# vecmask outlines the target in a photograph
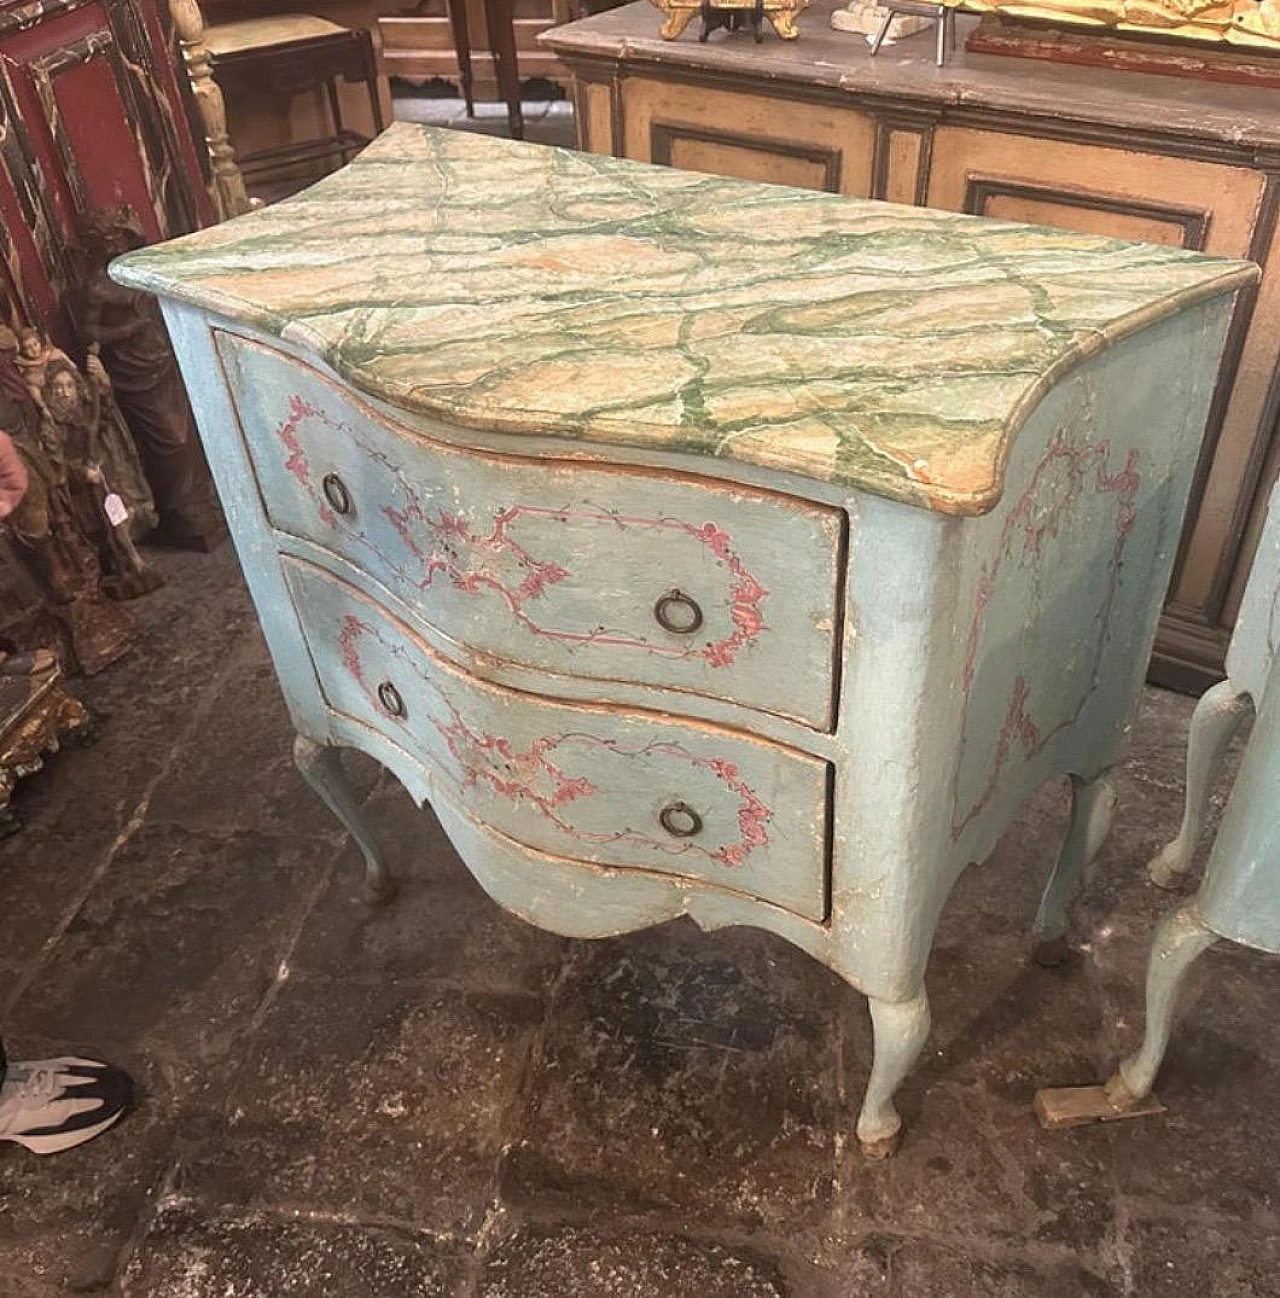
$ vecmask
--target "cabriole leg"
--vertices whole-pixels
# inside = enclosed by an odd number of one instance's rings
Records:
[[[872,1158],[886,1158],[894,1152],[900,1140],[901,1119],[893,1103],[893,1094],[918,1057],[930,1030],[930,1013],[927,997],[923,990],[915,998],[897,1003],[869,997],[874,1039],[873,1065],[856,1128],[856,1133],[864,1154]]]
[[[305,736],[297,735],[294,744],[294,757],[298,770],[308,784],[343,825],[357,844],[366,862],[366,890],[371,901],[385,902],[394,894],[395,886],[377,846],[369,832],[358,809],[341,762],[339,748],[318,743]]]
[[[1100,849],[1109,831],[1117,799],[1111,781],[1104,775],[1088,781],[1073,774],[1071,815],[1066,837],[1042,897],[1033,928],[1036,962],[1048,966],[1060,964],[1065,957],[1069,907],[1079,891],[1085,871]]]
[[[1157,927],[1148,964],[1146,994],[1146,1021],[1143,1041],[1139,1050],[1121,1063],[1116,1074],[1106,1085],[1107,1098],[1117,1108],[1130,1108],[1150,1093],[1167,1047],[1172,1019],[1182,981],[1195,959],[1217,941],[1217,936],[1203,924],[1191,905],[1166,913]]]
[[[1200,835],[1208,800],[1226,748],[1242,722],[1252,709],[1251,697],[1237,691],[1229,681],[1223,681],[1209,689],[1200,699],[1192,716],[1188,737],[1186,789],[1183,819],[1177,836],[1150,863],[1148,870],[1151,881],[1164,889],[1175,889],[1180,886],[1191,864]]]

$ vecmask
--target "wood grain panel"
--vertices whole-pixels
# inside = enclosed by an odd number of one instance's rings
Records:
[[[861,112],[819,104],[764,100],[757,96],[630,76],[621,83],[621,99],[624,111],[622,134],[625,157],[654,162],[655,123],[670,132],[679,130],[690,140],[701,136],[704,160],[737,169],[717,173],[752,179],[810,183],[794,179],[796,169],[788,165],[787,155],[809,159],[808,178],[825,183],[831,173],[814,166],[813,159],[835,157],[840,161],[836,192],[859,197],[870,197],[875,134],[874,120]],[[721,142],[718,155],[710,148],[711,138]],[[824,183],[811,183],[808,187],[827,188]]]
[[[586,151],[607,155],[613,152],[612,90],[608,83],[587,81],[577,83],[576,114],[579,147]]]
[[[993,178],[969,177],[964,210],[977,215],[1056,227],[1065,227],[1083,232],[1198,250],[1203,250],[1210,216],[1204,209],[1118,198],[1085,190],[1051,189]]]
[[[926,199],[929,167],[932,149],[932,124],[902,123],[886,117],[878,122],[873,166],[873,196],[888,201],[908,205],[923,205]]]
[[[817,149],[794,143],[769,142],[721,132],[697,129],[654,121],[651,125],[651,157],[654,162],[683,169],[765,183],[777,183],[834,193],[840,193],[841,155],[836,149]]]

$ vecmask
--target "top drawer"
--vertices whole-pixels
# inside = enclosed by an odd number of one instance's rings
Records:
[[[317,543],[359,566],[447,637],[474,650],[526,666],[586,678],[668,687],[731,701],[830,730],[833,715],[843,512],[790,497],[657,472],[478,452],[435,441],[386,421],[347,391],[309,367],[273,349],[218,330],[216,338],[269,518],[275,528]]]

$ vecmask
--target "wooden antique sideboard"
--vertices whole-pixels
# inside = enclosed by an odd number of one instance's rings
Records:
[[[800,946],[870,997],[876,1049],[857,1134],[869,1154],[889,1153],[900,1125],[891,1097],[929,1032],[923,971],[942,903],[963,868],[986,858],[1027,795],[1050,776],[1072,776],[1072,826],[1045,893],[1033,931],[1055,946],[1083,868],[1106,834],[1114,801],[1106,776],[1128,739],[1237,294],[1257,282],[1254,266],[1173,249],[736,181],[399,123],[347,168],[291,201],[113,263],[118,280],[160,295],[249,583],[296,727],[299,766],[364,847],[376,890],[387,880],[343,780],[337,745],[368,751],[433,808],[468,866],[498,901],[561,934],[601,937],[688,914],[704,927],[760,925]]]
[[[819,0],[800,15],[801,36],[794,42],[718,36],[701,45],[692,29],[676,42],[658,37],[661,14],[646,1],[547,32],[542,38],[574,72],[581,146],[596,152],[728,175],[1011,219],[1250,258],[1265,268],[1260,290],[1241,297],[1211,413],[1210,427],[1152,666],[1153,680],[1198,691],[1221,677],[1224,654],[1280,459],[1276,430],[1280,401],[1280,255],[1275,235],[1280,185],[1280,103],[1276,91],[966,53],[962,47],[973,20],[959,20],[960,47],[944,69],[934,67],[932,33],[924,32],[870,57],[862,37],[830,30],[831,0]]]

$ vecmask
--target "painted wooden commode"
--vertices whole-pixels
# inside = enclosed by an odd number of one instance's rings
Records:
[[[1189,739],[1186,805],[1180,833],[1150,865],[1152,880],[1164,887],[1179,887],[1191,865],[1213,781],[1230,739],[1246,715],[1255,715],[1254,726],[1196,898],[1166,914],[1155,935],[1148,972],[1146,1033],[1138,1052],[1123,1061],[1107,1089],[1110,1102],[1124,1108],[1149,1095],[1167,1046],[1178,990],[1193,960],[1221,938],[1280,955],[1280,488],[1278,484],[1271,496],[1264,529],[1227,656],[1227,679],[1202,696],[1193,715]]]
[[[938,912],[962,868],[987,856],[1026,795],[1050,775],[1073,776],[1074,817],[1034,927],[1040,939],[1059,938],[1080,872],[1105,833],[1113,800],[1103,775],[1123,750],[1148,657],[1234,297],[1254,268],[1175,250],[742,182],[400,124],[345,169],[294,200],[114,263],[120,281],[160,293],[257,607],[297,729],[299,766],[364,847],[375,890],[386,877],[342,782],[336,746],[363,748],[433,807],[467,865],[496,899],[533,922],[567,935],[604,936],[686,914],[706,928],[749,923],[782,934],[869,997],[876,1052],[856,1131],[869,1153],[888,1153],[901,1125],[891,1099],[929,1031],[923,975]]]
[[[1145,1033],[1137,1050],[1123,1060],[1106,1085],[1045,1089],[1037,1095],[1037,1109],[1045,1126],[1060,1126],[1143,1114],[1163,1107],[1150,1097],[1168,1046],[1179,990],[1195,960],[1222,938],[1262,951],[1280,955],[1280,486],[1271,495],[1266,520],[1227,657],[1227,679],[1203,694],[1193,714],[1189,733],[1184,817],[1178,834],[1148,866],[1152,882],[1174,891],[1185,883],[1199,841],[1210,795],[1230,740],[1247,716],[1256,719],[1196,896],[1163,915],[1153,938],[1147,968]]]

